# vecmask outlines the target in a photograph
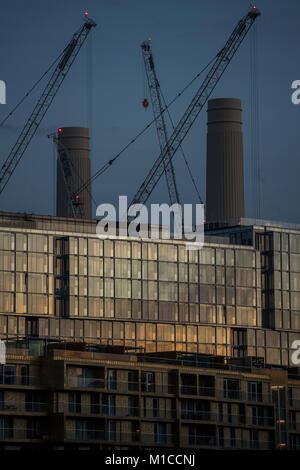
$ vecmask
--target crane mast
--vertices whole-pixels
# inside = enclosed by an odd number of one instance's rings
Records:
[[[97,24],[91,19],[85,17],[85,21],[78,31],[73,35],[72,39],[64,49],[60,60],[36,104],[32,112],[22,130],[16,142],[10,152],[0,171],[0,194],[2,193],[10,178],[23,155],[35,134],[41,122],[49,108],[57,92],[68,73],[74,61],[78,54],[90,31]]]
[[[168,141],[168,137],[164,114],[164,107],[160,87],[155,68],[153,56],[150,44],[150,41],[144,41],[141,46],[150,94],[158,138],[161,152],[167,147]],[[171,205],[174,203],[180,203],[178,191],[172,159],[169,147],[164,155],[163,162],[164,171]]]
[[[225,45],[217,55],[207,75],[178,124],[175,128],[170,138],[149,172],[146,178],[132,200],[131,205],[140,203],[144,204],[148,199],[159,180],[164,172],[166,155],[172,160],[177,150],[186,136],[223,74],[255,21],[261,13],[254,5],[247,14],[240,20],[227,41]]]

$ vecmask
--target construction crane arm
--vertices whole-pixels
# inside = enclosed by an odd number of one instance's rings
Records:
[[[161,152],[167,146],[168,138],[167,130],[165,121],[163,101],[161,94],[160,85],[157,76],[150,42],[149,40],[143,42],[141,46],[150,94],[158,138]],[[178,191],[173,164],[169,150],[164,155],[163,162],[170,202],[171,204],[176,203],[180,203]]]
[[[84,22],[78,31],[74,34],[72,39],[65,48],[61,59],[55,69],[50,79],[37,102],[32,112],[22,130],[16,142],[10,152],[0,171],[0,194],[2,193],[10,178],[23,155],[35,134],[41,122],[49,108],[57,92],[68,73],[74,61],[78,54],[90,31],[96,24],[93,20],[88,18]]]
[[[167,154],[171,160],[184,139],[222,76],[254,22],[261,13],[256,7],[252,7],[245,17],[240,20],[221,51],[217,55],[207,75],[178,124],[175,128],[165,147],[161,152],[147,176],[132,200],[131,205],[139,203],[145,203],[148,199],[163,173],[165,168],[164,163]]]

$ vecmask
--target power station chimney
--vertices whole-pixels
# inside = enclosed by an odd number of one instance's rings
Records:
[[[220,99],[213,99],[208,101],[208,114],[206,183],[206,223],[228,223],[234,220],[244,217],[244,178],[243,155],[242,114],[241,100],[232,98],[224,98]]]
[[[90,162],[89,129],[82,127],[64,127],[59,129],[58,136],[58,149],[59,155],[57,161],[57,188],[56,211],[56,215],[62,217],[74,217],[70,200],[70,195],[73,195],[91,176]],[[79,194],[78,203],[81,207],[80,211],[83,218],[92,219],[91,186],[89,183],[88,187]],[[68,188],[66,185],[66,175],[68,182]],[[62,171],[62,165],[64,165],[65,171]]]

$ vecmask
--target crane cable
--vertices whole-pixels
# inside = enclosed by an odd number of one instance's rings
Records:
[[[203,204],[203,201],[201,197],[200,193],[198,189],[194,178],[192,173],[186,156],[183,149],[182,145],[180,144],[179,148],[180,148],[181,153],[184,160],[191,179],[192,183],[194,187],[198,197],[201,204]],[[161,89],[160,87],[160,91],[165,108],[166,108],[167,114],[171,123],[173,130],[175,130],[175,126],[172,118],[168,108],[163,94]]]
[[[25,100],[34,90],[43,79],[50,71],[59,60],[63,55],[64,55],[65,51],[65,49],[52,63],[49,67],[42,75],[33,85],[29,90],[15,106],[9,113],[0,123],[0,127],[2,127],[6,121],[10,118],[21,105]]]
[[[116,154],[113,158],[108,161],[82,186],[77,190],[76,194],[80,193],[91,183],[105,172],[131,145],[137,141],[139,137],[143,135],[151,126],[155,122],[155,118],[147,124],[131,141],[122,148],[120,152]],[[216,58],[218,54],[216,54],[200,72],[177,94],[162,111],[160,115],[170,108],[173,103],[192,85],[213,62]]]
[[[261,217],[261,166],[260,143],[260,120],[259,97],[258,72],[258,50],[257,46],[258,42],[258,31],[257,24],[254,24],[253,33],[251,37],[250,48],[250,104],[251,102],[250,111],[251,133],[251,168],[250,175],[253,194],[253,210],[255,218],[260,219]]]

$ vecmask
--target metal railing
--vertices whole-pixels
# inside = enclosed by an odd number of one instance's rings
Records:
[[[227,398],[227,399],[247,401],[251,402],[260,403],[272,403],[271,393],[249,393],[249,392],[237,389],[227,389],[215,387],[207,387],[192,385],[185,384],[181,384],[180,391],[182,395],[188,395],[208,397],[213,397],[222,399]]]
[[[83,430],[77,429],[67,429],[65,433],[65,438],[69,440],[98,441],[106,441],[122,443],[131,443],[136,442],[142,444],[174,444],[176,436],[172,434],[162,433],[153,433],[133,432],[123,433],[111,431],[98,430],[88,429]]]
[[[7,375],[4,375],[0,376],[0,389],[2,385],[3,386],[7,385],[20,386],[39,386],[41,382],[41,381],[40,377],[36,376],[29,376],[11,375],[13,376]]]
[[[74,376],[67,376],[66,378],[66,382],[67,386],[77,388],[99,388],[103,389],[105,386],[105,380],[101,378],[90,378]]]
[[[87,404],[63,402],[55,402],[53,408],[55,412],[59,413],[96,415],[123,417],[138,417],[138,416],[146,418],[175,419],[176,417],[176,409],[147,408],[130,406],[111,406],[104,404]]]
[[[169,394],[174,395],[177,390],[177,386],[173,384],[166,384],[151,382],[140,382],[115,381],[114,383],[106,381],[101,378],[90,378],[67,376],[66,381],[67,386],[77,388],[97,388],[120,392],[135,392],[161,394]],[[237,389],[229,389],[219,388],[211,386],[207,387],[199,385],[180,384],[179,390],[181,395],[198,396],[244,401],[256,403],[272,403],[271,393],[252,393]],[[299,409],[300,407],[300,399],[299,401]]]
[[[98,388],[102,389],[104,388],[111,391],[124,392],[140,392],[144,393],[167,394],[175,394],[176,390],[176,386],[172,384],[151,383],[126,381],[116,381],[112,383],[111,381],[106,381],[101,378],[90,378],[67,376],[66,381],[67,386],[77,388]]]
[[[253,449],[264,450],[270,450],[274,448],[274,441],[260,440],[255,440],[232,438],[220,438],[218,439],[214,436],[207,436],[201,435],[194,434],[190,435],[182,436],[181,445],[184,446],[193,446],[212,447],[216,447],[224,449],[248,449],[255,450]]]
[[[0,427],[0,441],[14,439],[12,440],[34,439],[46,439],[44,438],[48,436],[42,435],[42,433],[41,432],[37,432],[37,430],[33,428],[22,428],[4,427]]]
[[[28,402],[8,401],[0,401],[0,412],[16,412],[14,411],[21,412],[47,412],[49,409],[49,404],[41,402]]]

